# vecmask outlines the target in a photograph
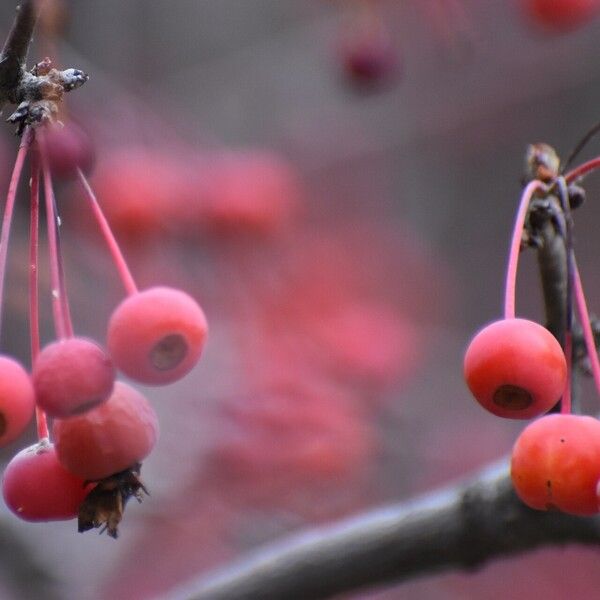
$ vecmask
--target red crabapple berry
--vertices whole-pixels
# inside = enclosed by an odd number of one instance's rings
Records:
[[[161,385],[170,383],[179,379],[189,372],[199,359],[207,334],[207,323],[203,311],[193,298],[182,291],[166,287],[155,287],[129,295],[114,311],[109,321],[107,340],[109,351],[117,368],[133,379],[146,384]]]
[[[77,168],[87,171],[91,170],[95,159],[93,144],[86,132],[73,122],[69,122],[63,126],[53,124],[47,127],[45,131],[46,144],[45,149],[50,168],[55,176],[64,179],[76,177]]]
[[[53,431],[58,459],[65,468],[85,480],[96,481],[125,470],[142,461],[151,451],[158,437],[158,420],[154,411],[144,396],[132,387],[122,382],[116,381],[111,397],[106,402],[84,414],[63,420],[54,420]]]
[[[290,221],[299,203],[301,192],[296,173],[280,156],[263,151],[254,150],[250,151],[232,151],[222,155],[213,164],[210,173],[210,181],[207,185],[205,202],[200,205],[199,215],[207,229],[219,234],[239,235],[244,234],[264,235],[274,232]]]
[[[551,414],[543,417],[528,425],[518,438],[513,448],[511,464],[511,476],[515,490],[520,499],[531,508],[542,510],[557,509],[567,513],[578,515],[591,515],[599,512],[596,490],[600,475],[600,420],[587,416],[560,414]]]
[[[21,435],[33,416],[35,405],[35,397],[33,385],[30,376],[18,362],[8,356],[0,356],[0,446],[5,446]]]
[[[80,414],[95,407],[108,399],[112,391],[115,377],[115,370],[107,353],[96,343],[85,338],[73,337],[56,341],[45,347],[37,357],[33,366],[32,378],[38,406],[51,417],[62,418]]]
[[[532,321],[514,318],[496,321],[479,331],[469,345],[464,358],[464,375],[469,388],[479,403],[490,412],[501,417],[527,419],[543,414],[555,405],[563,394],[567,381],[567,367],[564,354],[558,342],[550,332],[542,326]]]
[[[530,18],[544,27],[555,31],[568,30],[584,24],[588,20],[594,16],[600,9],[600,0],[523,0],[523,9]]]
[[[388,84],[397,78],[401,69],[401,63],[398,50],[395,46],[388,32],[383,29],[375,30],[369,30],[351,33],[340,43],[339,50],[340,61],[346,79],[358,88],[371,89]]]
[[[43,440],[17,453],[5,469],[2,481],[2,491],[5,503],[12,512],[22,519],[28,521],[46,521],[71,519],[77,516],[79,508],[89,490],[83,479],[76,476],[69,472],[58,462],[54,446],[47,440]]]

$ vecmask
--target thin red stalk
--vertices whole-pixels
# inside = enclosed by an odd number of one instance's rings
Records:
[[[62,259],[62,254],[60,240],[60,221],[58,215],[55,199],[53,197],[53,204],[56,238],[59,274],[59,291],[63,314],[64,314],[68,337],[73,337],[73,328],[64,273],[64,267]]]
[[[580,321],[582,328],[587,351],[590,362],[594,380],[598,394],[600,395],[600,361],[595,343],[584,293],[578,268],[575,263],[574,268],[574,294]]]
[[[51,173],[45,153],[42,140],[40,147],[45,200],[50,269],[51,279],[53,313],[56,333],[58,338],[62,339],[72,336],[72,328],[66,296],[66,292],[61,284],[61,258],[58,246],[56,217],[55,210],[55,203]]]
[[[563,414],[571,414],[572,408],[572,395],[571,391],[572,373],[572,335],[571,331],[567,331],[565,334],[564,350],[567,368],[567,382],[560,403],[560,412]]]
[[[579,178],[599,168],[600,168],[600,157],[596,157],[576,167],[567,173],[564,177],[568,184]]]
[[[2,313],[2,308],[4,296],[3,292],[5,279],[8,245],[16,195],[25,159],[31,143],[33,134],[28,127],[22,137],[9,185],[0,235],[0,329],[1,331]]]
[[[40,351],[39,310],[38,276],[39,254],[39,177],[40,169],[38,153],[34,151],[32,156],[31,177],[30,212],[30,261],[29,284],[29,312],[32,366],[34,364]],[[36,420],[38,439],[40,440],[49,438],[48,424],[45,412],[36,406]]]
[[[123,255],[111,229],[105,216],[89,183],[82,171],[78,167],[77,171],[79,180],[90,203],[96,220],[110,252],[113,261],[116,267],[127,294],[131,295],[137,292],[137,286],[129,269]]]
[[[515,318],[515,299],[517,270],[523,230],[530,202],[533,195],[538,189],[546,189],[546,185],[536,179],[527,184],[522,193],[515,221],[510,248],[506,277],[505,289],[504,318]]]

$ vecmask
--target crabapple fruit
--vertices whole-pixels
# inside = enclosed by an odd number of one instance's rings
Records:
[[[107,340],[109,351],[116,366],[131,378],[143,383],[158,385],[168,384],[179,379],[189,372],[199,359],[207,336],[207,323],[203,311],[193,298],[182,291],[166,287],[154,287],[128,296],[114,311],[109,321]]]
[[[127,384],[117,381],[114,385],[113,393],[107,401],[84,414],[63,420],[54,420],[53,431],[58,459],[66,469],[84,479],[92,481],[101,479],[124,470],[141,461],[150,453],[158,437],[158,420],[155,412],[142,394]]]
[[[553,30],[558,31],[572,29],[584,23],[600,10],[600,1],[596,0],[524,0],[523,5],[523,9],[530,18],[544,27]]]
[[[102,208],[111,226],[119,235],[128,240],[137,240],[163,234],[174,222],[181,198],[189,196],[190,177],[187,172],[182,171],[181,161],[170,156],[167,153],[133,146],[127,146],[114,150],[109,156],[100,161],[94,175],[94,184],[98,198],[102,198]]]
[[[397,79],[401,70],[401,62],[399,52],[389,34],[385,29],[374,30],[369,28],[348,33],[339,44],[339,58],[345,78],[356,87],[364,90],[377,88],[390,83]]]
[[[35,405],[35,395],[31,377],[17,361],[7,356],[0,356],[0,446],[4,446],[15,440],[25,429],[33,416]]]
[[[69,122],[62,127],[55,125],[47,127],[45,133],[46,153],[50,167],[55,176],[65,179],[75,177],[78,167],[87,172],[92,168],[95,158],[93,145],[86,132],[73,122]]]
[[[532,321],[514,318],[499,320],[488,325],[478,332],[469,345],[464,358],[464,374],[468,387],[481,405],[496,416],[521,419],[533,418],[550,410],[559,400],[567,384],[567,367],[563,350],[553,335],[541,325]]]
[[[62,418],[82,413],[107,400],[112,391],[115,377],[115,370],[109,357],[99,345],[85,338],[73,337],[53,342],[44,348],[37,357],[33,366],[32,377],[38,406],[51,417]]]
[[[77,516],[79,507],[90,489],[83,479],[67,471],[58,461],[54,445],[46,440],[42,440],[18,453],[7,465],[2,480],[2,491],[5,502],[9,509],[24,521],[36,521],[67,520]]]
[[[210,183],[206,185],[205,200],[200,206],[199,215],[204,225],[214,233],[235,235],[244,234],[264,235],[274,232],[290,221],[299,203],[301,192],[297,176],[292,167],[276,154],[258,150],[246,151],[237,150],[226,153],[215,160],[210,171]]]
[[[592,417],[586,416],[562,414],[552,414],[540,418],[527,426],[517,440],[512,451],[511,476],[517,495],[529,507],[540,510],[558,509],[564,512],[577,515],[591,515],[599,512],[596,490],[600,475],[600,421]]]

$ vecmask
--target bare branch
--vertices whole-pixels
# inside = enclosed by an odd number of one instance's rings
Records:
[[[324,528],[316,529],[268,547],[247,559],[216,574],[196,581],[168,596],[168,600],[239,600],[314,599],[327,598],[345,591],[392,582],[401,582],[415,577],[451,569],[473,569],[493,558],[519,553],[544,545],[562,545],[570,543],[600,544],[600,518],[576,517],[557,512],[542,512],[529,509],[515,496],[505,460],[478,474],[474,479],[449,486],[406,503],[388,507]]]
[[[18,7],[14,23],[9,33],[0,56],[0,108],[14,96],[14,92],[19,84],[24,72],[28,51],[39,12],[37,0],[24,0]]]

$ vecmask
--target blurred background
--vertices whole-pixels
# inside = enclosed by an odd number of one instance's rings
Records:
[[[32,64],[48,54],[60,65],[84,68],[91,80],[65,100],[63,135],[56,137],[56,174],[66,276],[76,332],[104,341],[107,319],[124,292],[79,190],[61,169],[61,156],[77,155],[86,168],[141,288],[162,283],[186,289],[203,305],[210,323],[210,339],[200,365],[183,380],[166,388],[143,388],[160,417],[161,439],[141,471],[151,496],[128,506],[117,542],[94,531],[78,535],[75,522],[34,524],[20,522],[1,505],[0,598],[49,598],[98,600],[158,598],[186,579],[222,565],[282,535],[426,492],[508,453],[521,426],[489,416],[472,401],[462,380],[462,352],[477,328],[500,316],[507,251],[528,142],[548,141],[564,156],[600,118],[600,3],[580,1],[478,0],[104,0],[100,2],[44,1],[45,9],[30,56]],[[534,590],[548,599],[591,597],[600,582],[597,549],[542,550],[491,564],[477,573],[444,575],[345,598],[409,599],[520,598]],[[10,248],[3,349],[29,363],[27,311],[27,199],[24,193]],[[600,305],[600,277],[597,270],[600,176],[587,180],[588,199],[575,225],[577,256],[592,311]],[[517,314],[543,320],[534,254],[526,253],[521,262]],[[4,188],[19,143],[7,124],[0,138]],[[43,341],[53,339],[48,292],[42,301]],[[7,32],[14,16],[14,2],[0,6],[0,30]],[[3,462],[34,441],[33,428],[29,437],[1,451]],[[582,386],[587,410],[598,410],[591,386]],[[591,143],[580,160],[599,152],[599,140]],[[41,270],[42,294],[49,276]]]

